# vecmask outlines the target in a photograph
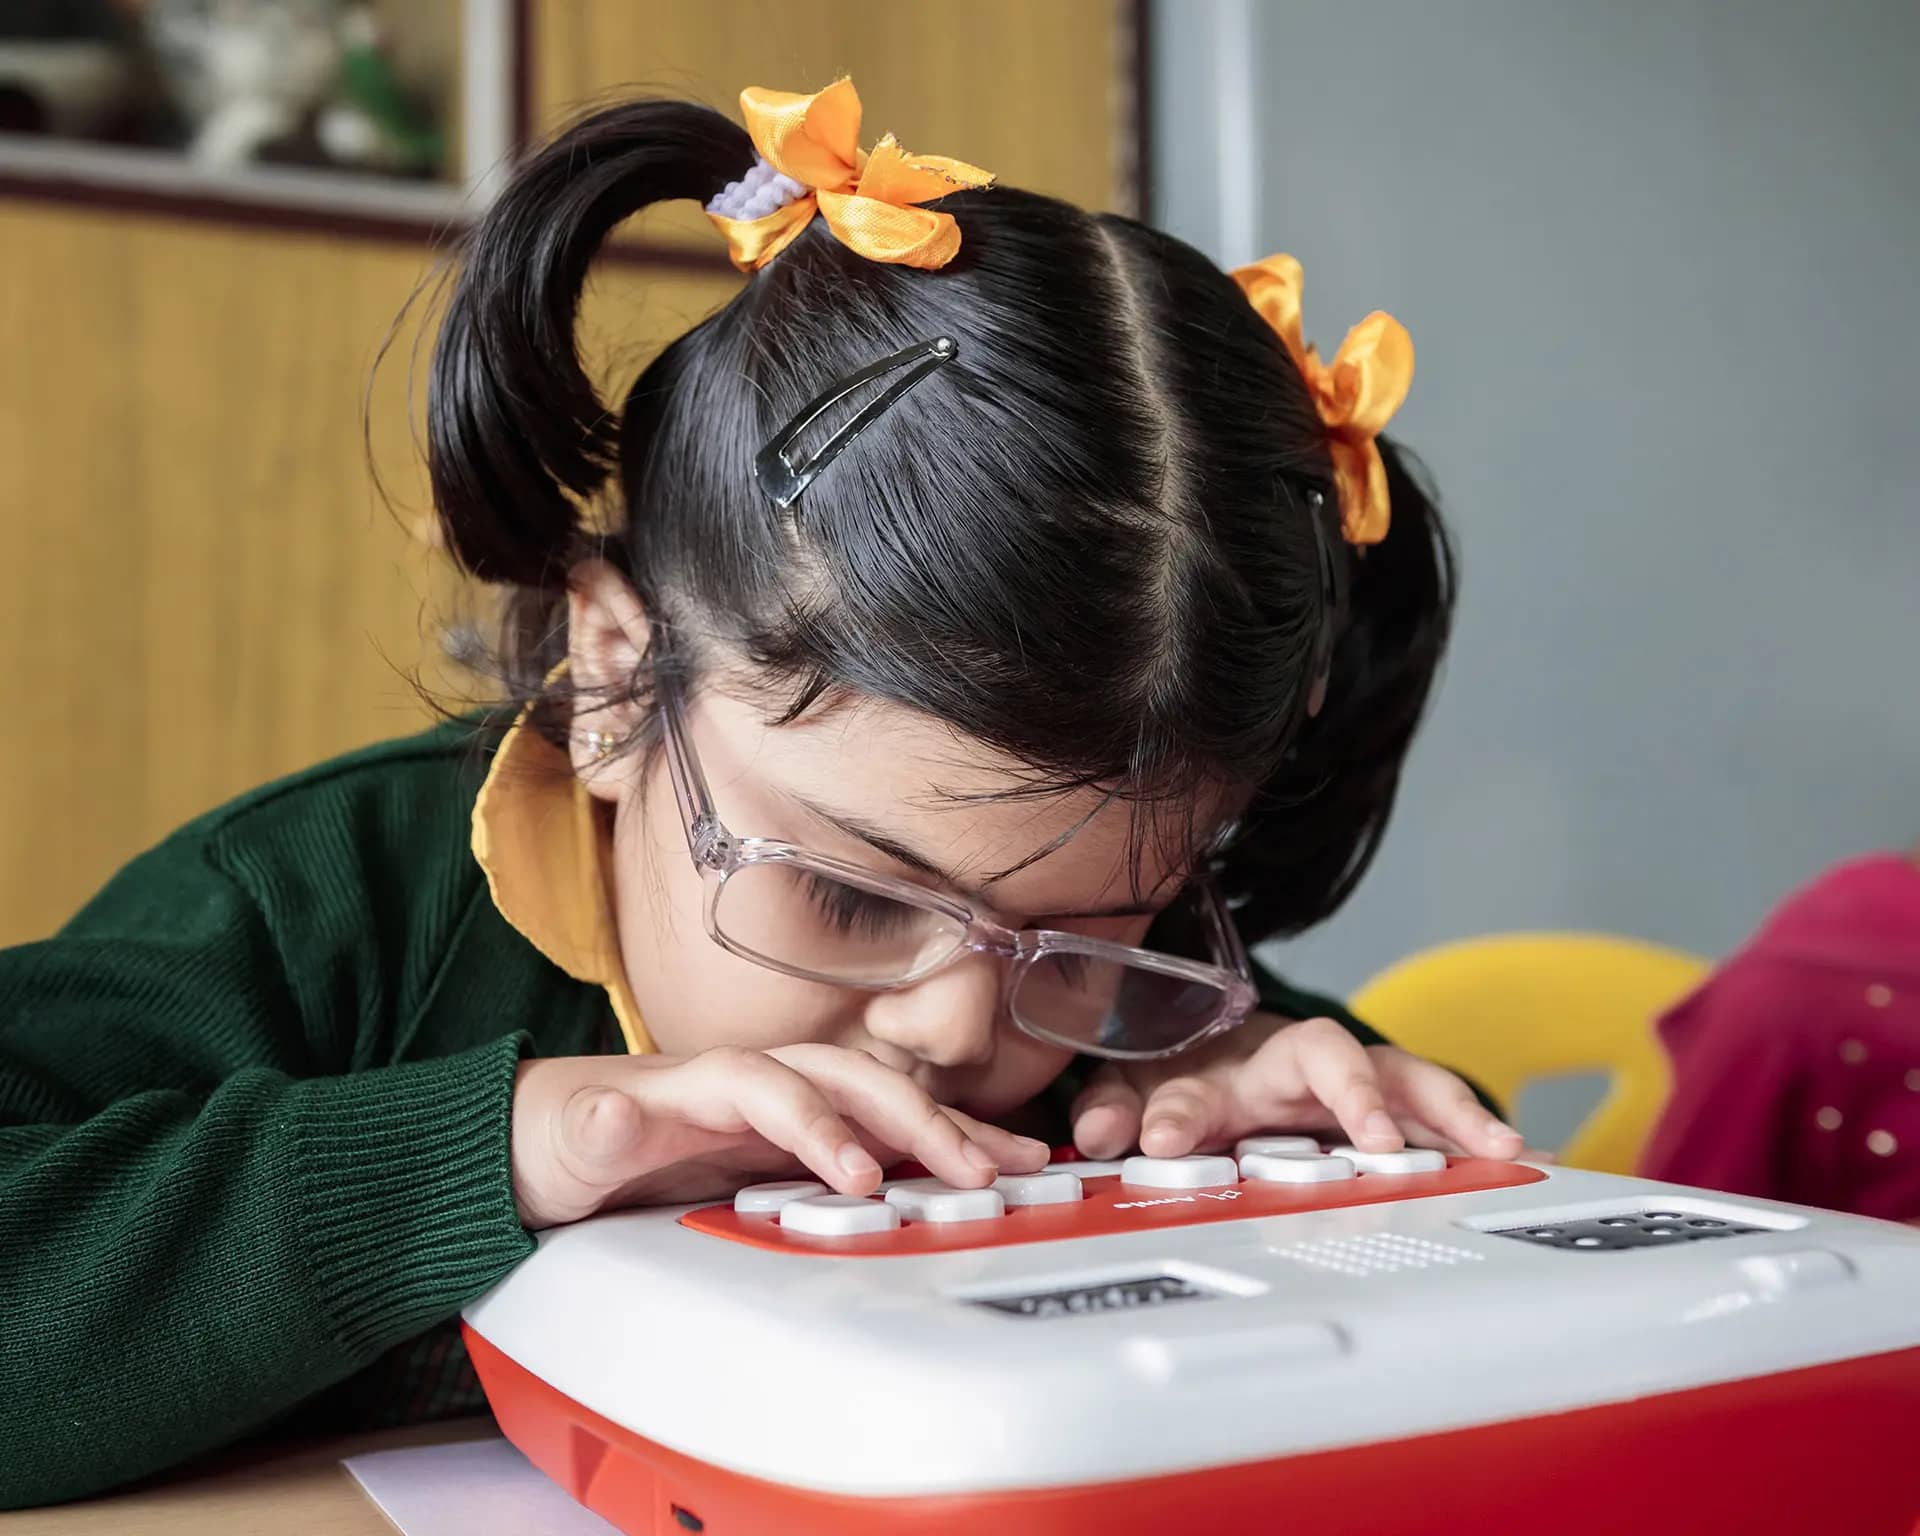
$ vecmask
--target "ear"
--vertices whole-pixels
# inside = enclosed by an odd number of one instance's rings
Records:
[[[579,693],[568,738],[574,770],[594,797],[610,802],[618,800],[633,763],[624,753],[604,758],[588,738],[592,732],[607,734],[623,745],[641,725],[640,706],[628,697],[631,682],[648,650],[651,628],[645,608],[625,577],[604,560],[591,560],[574,567],[569,574],[568,676]]]

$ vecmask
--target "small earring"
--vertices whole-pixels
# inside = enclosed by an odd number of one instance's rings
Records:
[[[595,761],[601,761],[612,755],[615,747],[615,737],[610,733],[605,733],[595,730],[591,730],[586,733],[586,744]]]

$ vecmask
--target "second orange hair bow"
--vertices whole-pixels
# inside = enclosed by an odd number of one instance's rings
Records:
[[[1391,521],[1384,463],[1375,440],[1406,398],[1413,374],[1414,354],[1410,336],[1401,322],[1376,310],[1349,331],[1330,364],[1321,360],[1314,346],[1303,343],[1301,313],[1302,267],[1292,255],[1280,254],[1235,270],[1232,275],[1257,311],[1278,334],[1305,379],[1318,412],[1329,433],[1344,538],[1354,545],[1374,545],[1386,537]]]

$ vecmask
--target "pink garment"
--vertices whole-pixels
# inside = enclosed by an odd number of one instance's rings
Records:
[[[1658,1023],[1675,1072],[1674,1091],[1641,1162],[1649,1177],[1899,1220],[1920,1220],[1920,869],[1902,855],[1876,855],[1841,864],[1785,900],[1751,941]]]

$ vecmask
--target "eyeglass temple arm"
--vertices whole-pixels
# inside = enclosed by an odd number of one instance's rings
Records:
[[[696,863],[708,863],[717,841],[725,838],[701,767],[691,748],[683,699],[678,682],[663,670],[655,683],[662,717],[664,746],[690,852]]]
[[[1209,876],[1205,881],[1206,905],[1217,931],[1221,949],[1230,969],[1258,995],[1251,962],[1245,945],[1224,894],[1213,877]]]
[[[753,469],[755,480],[776,505],[790,508],[818,475],[871,423],[929,374],[957,357],[957,341],[942,335],[910,347],[870,365],[839,382],[809,405],[757,455]],[[797,463],[788,454],[801,432],[826,410],[870,381],[911,364],[910,371],[850,418],[809,458]]]

